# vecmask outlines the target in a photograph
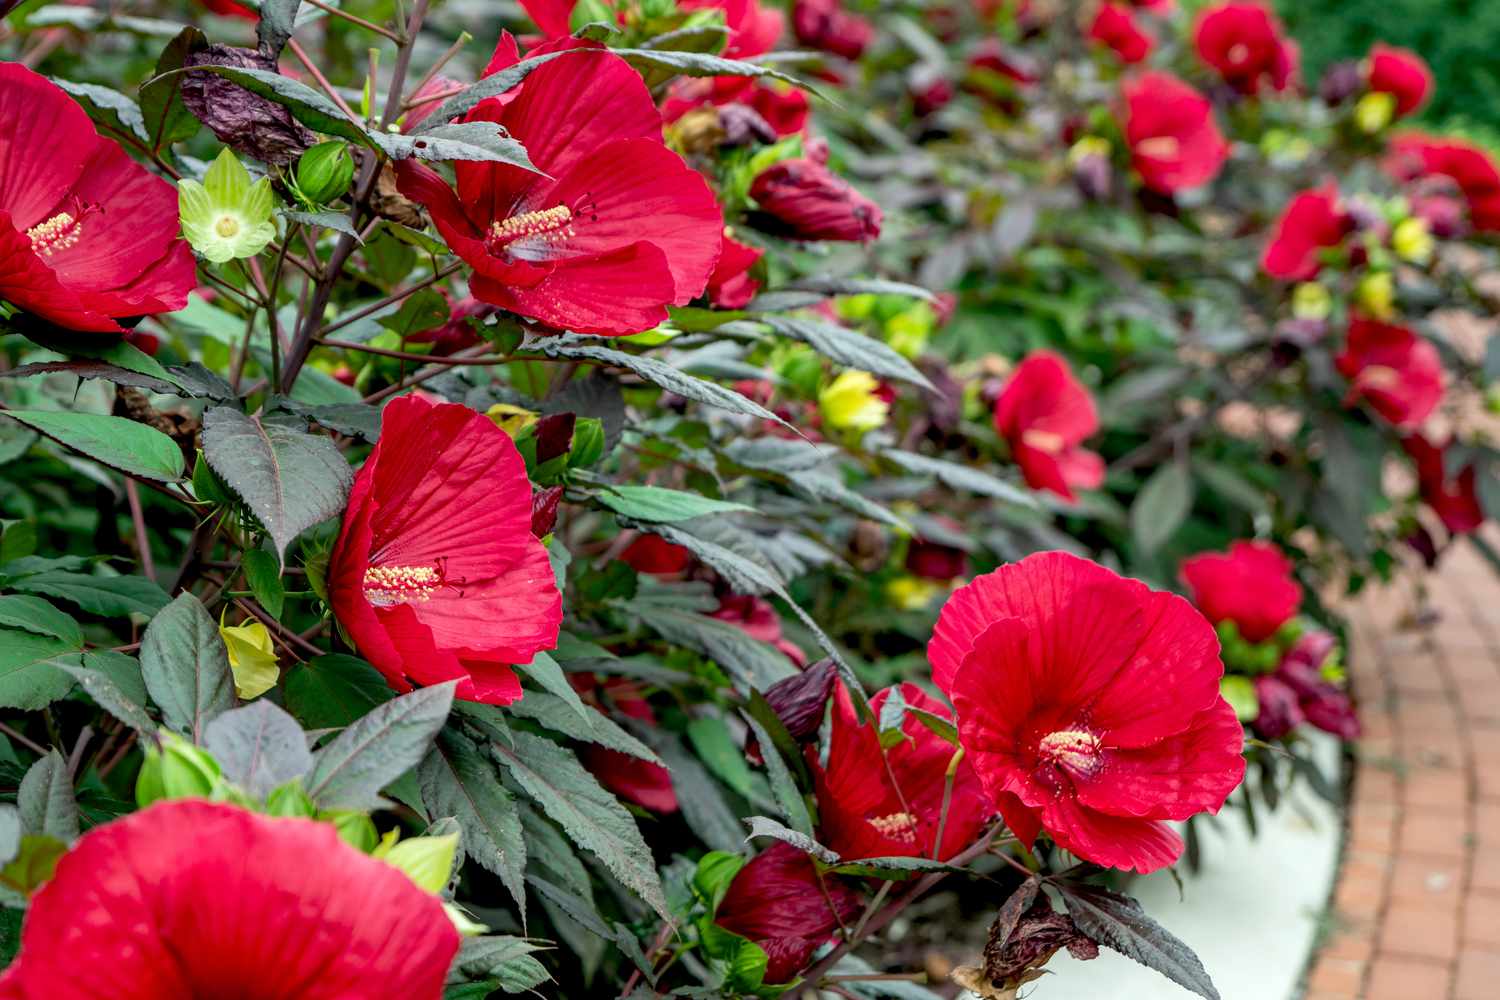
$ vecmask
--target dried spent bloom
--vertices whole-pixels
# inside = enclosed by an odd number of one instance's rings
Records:
[[[780,161],[759,174],[752,182],[749,193],[759,209],[752,217],[757,227],[774,234],[805,241],[835,241],[868,242],[878,238],[884,215],[878,206],[820,163],[806,158]]]

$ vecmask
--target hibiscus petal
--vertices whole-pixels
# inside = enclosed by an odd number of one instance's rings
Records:
[[[665,253],[652,244],[639,242],[598,257],[577,258],[557,263],[546,280],[533,287],[510,287],[477,273],[471,280],[471,291],[477,298],[539,320],[554,327],[580,332],[613,335],[629,334],[654,327],[668,318],[666,303],[674,300],[674,287]]]
[[[84,110],[58,87],[18,62],[0,62],[0,208],[12,217],[17,228],[24,231],[51,216],[82,173],[97,146],[102,144]]]
[[[1070,798],[1061,798],[1051,803],[1044,811],[1044,826],[1058,844],[1079,857],[1107,867],[1146,874],[1171,865],[1181,856],[1184,846],[1182,840],[1172,828],[1162,822],[1113,816],[1093,810]]]
[[[1185,732],[1137,749],[1106,749],[1103,764],[1097,775],[1079,777],[1076,784],[1080,804],[1111,814],[1162,820],[1183,820],[1200,812],[1217,812],[1242,779],[1246,767],[1242,752],[1245,733],[1233,709],[1221,697],[1215,706],[1197,716]]]
[[[77,331],[123,333],[123,328],[110,317],[90,307],[59,282],[55,274],[33,251],[28,237],[14,226],[8,213],[0,212],[0,297],[21,309],[60,326]]]

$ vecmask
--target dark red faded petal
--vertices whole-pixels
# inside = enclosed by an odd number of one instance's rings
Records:
[[[809,856],[788,844],[777,842],[752,859],[734,878],[717,911],[715,923],[760,945],[772,959],[764,980],[769,983],[788,982],[802,970],[817,947],[831,938],[840,926],[858,917],[862,899],[846,880],[834,875],[819,876]]]
[[[25,1000],[161,1000],[180,997],[253,998],[260,1000],[437,1000],[460,938],[436,896],[419,889],[404,873],[345,844],[330,823],[261,816],[231,805],[180,800],[158,804],[89,832],[60,860],[54,877],[34,896],[23,927],[20,954],[0,982],[0,989]]]
[[[749,193],[760,209],[757,226],[793,239],[868,242],[878,237],[883,218],[880,207],[813,159],[802,158],[782,161],[766,169],[753,180]]]

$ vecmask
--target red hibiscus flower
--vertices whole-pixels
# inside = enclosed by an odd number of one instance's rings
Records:
[[[1141,62],[1148,58],[1154,46],[1153,38],[1138,26],[1129,8],[1113,2],[1106,2],[1101,4],[1089,28],[1087,36],[1090,40],[1107,46],[1127,65]]]
[[[579,751],[580,760],[605,788],[630,802],[658,813],[669,814],[678,811],[679,806],[669,771],[664,766],[631,755],[589,743]],[[604,709],[599,703],[601,695],[626,717],[654,726],[656,717],[639,683],[627,678],[610,678],[600,685],[592,673],[569,674],[569,681],[586,702],[602,713]]]
[[[762,83],[751,77],[720,76],[705,78],[679,78],[673,82],[662,108],[663,120],[669,123],[675,122],[688,112],[704,106],[722,107],[738,104],[753,111],[777,137],[798,134],[805,128],[810,109],[806,94],[797,88],[777,82]]]
[[[793,0],[792,23],[797,40],[807,46],[852,60],[858,60],[875,36],[875,29],[869,21],[844,9],[839,0]]]
[[[1075,489],[1095,489],[1103,482],[1104,464],[1101,456],[1078,445],[1098,430],[1098,418],[1093,399],[1086,388],[1073,375],[1065,359],[1050,351],[1034,351],[1017,366],[995,403],[994,419],[997,432],[1006,440],[1029,486],[1050,491],[1067,500],[1076,500]]]
[[[1244,775],[1243,730],[1218,688],[1223,671],[1213,628],[1185,601],[1065,552],[1040,553],[978,578],[956,592],[942,610],[928,650],[934,681],[948,693],[956,708],[960,738],[981,781],[1015,834],[1029,843],[1039,826],[1075,855],[1108,867],[1149,872],[1173,863],[1182,854],[1183,842],[1165,822],[1219,809]]]
[[[1246,641],[1257,643],[1267,640],[1296,615],[1301,603],[1303,589],[1292,576],[1293,566],[1276,545],[1268,542],[1236,541],[1226,553],[1203,553],[1184,560],[1180,569],[1194,603],[1212,623],[1232,621]]]
[[[1365,319],[1351,321],[1344,351],[1335,358],[1336,367],[1351,383],[1345,405],[1364,399],[1379,415],[1398,428],[1413,428],[1424,422],[1436,408],[1443,396],[1443,369],[1436,347],[1407,328]]]
[[[161,1000],[165,998],[253,996],[273,1000],[438,1000],[460,937],[437,897],[419,888],[403,872],[344,843],[331,824],[303,819],[265,817],[228,804],[181,800],[160,803],[88,832],[59,860],[54,875],[33,897],[22,928],[20,952],[0,981],[0,994],[18,1000]]]
[[[1410,133],[1397,137],[1392,143],[1387,168],[1401,181],[1437,175],[1450,178],[1459,188],[1468,204],[1471,224],[1480,231],[1491,232],[1500,231],[1500,170],[1487,150],[1460,139],[1438,138],[1418,133]]]
[[[856,919],[862,907],[860,896],[848,883],[834,875],[820,877],[808,856],[787,843],[777,842],[751,860],[734,878],[717,911],[715,921],[720,927],[753,941],[767,953],[768,963],[763,982],[770,984],[788,983],[809,964],[815,951],[826,942],[833,940],[838,929]]]
[[[259,20],[259,12],[232,0],[202,0],[203,6],[213,13],[222,16],[230,16],[253,20]]]
[[[1353,221],[1341,207],[1337,187],[1331,182],[1318,189],[1301,192],[1293,198],[1278,221],[1273,235],[1262,256],[1262,268],[1272,277],[1289,281],[1307,281],[1316,276],[1322,267],[1321,251],[1339,246],[1353,228]]]
[[[474,297],[555,327],[600,334],[629,334],[655,326],[667,317],[667,305],[683,305],[702,292],[718,259],[723,221],[707,182],[661,142],[661,118],[642,79],[622,58],[598,50],[564,54],[536,70],[515,89],[472,110],[464,120],[495,122],[523,144],[541,175],[506,164],[459,161],[456,193],[434,170],[408,159],[397,165],[400,192],[427,207],[446,243],[475,270],[469,286]],[[503,35],[489,74],[517,61],[514,41]]]
[[[78,331],[123,334],[127,330],[118,320],[181,310],[197,283],[194,256],[180,237],[175,187],[136,164],[118,145],[99,136],[84,110],[59,87],[19,63],[0,63],[0,299],[55,325]]]
[[[380,439],[357,476],[328,569],[329,599],[335,614],[360,651],[399,692],[458,678],[457,698],[506,705],[523,694],[510,664],[529,663],[536,653],[556,645],[562,613],[561,599],[545,548],[531,532],[532,498],[523,460],[508,435],[485,416],[458,404],[433,405],[415,396],[398,397],[384,409]]]
[[[1256,2],[1238,2],[1219,5],[1202,11],[1195,24],[1194,39],[1199,57],[1241,94],[1255,94],[1265,82],[1278,92],[1287,88],[1297,70],[1297,51],[1295,45],[1287,39],[1278,19],[1268,7]]]
[[[750,270],[764,254],[764,250],[740,242],[730,237],[726,231],[723,243],[723,250],[718,263],[709,280],[707,291],[710,302],[720,309],[741,309],[752,301],[761,286],[760,282],[750,276]]]
[[[817,748],[808,747],[807,758],[814,771],[822,842],[846,860],[904,856],[933,858],[942,812],[947,770],[956,749],[909,713],[900,727],[906,738],[883,751],[874,719],[861,724],[846,688],[837,685],[826,769],[819,765]],[[973,843],[994,810],[970,763],[962,761],[955,775],[939,859],[952,858]],[[910,682],[880,691],[870,703],[877,716],[895,690],[907,704],[947,719],[952,715],[944,705]]]
[[[1449,476],[1446,463],[1446,452],[1452,440],[1438,447],[1422,435],[1412,435],[1402,439],[1403,448],[1415,463],[1421,497],[1439,518],[1450,533],[1456,535],[1474,532],[1483,523],[1485,516],[1477,495],[1476,470],[1472,464],[1467,465],[1455,476]]]
[[[725,14],[725,23],[729,30],[729,41],[723,53],[726,58],[742,60],[765,54],[773,48],[783,32],[785,18],[781,11],[769,6],[762,6],[758,0],[680,0],[678,6],[687,10],[701,10],[722,9]]]
[[[1165,194],[1204,184],[1216,177],[1229,155],[1229,147],[1214,121],[1210,102],[1189,85],[1168,73],[1148,72],[1126,81],[1122,88],[1125,109],[1123,127],[1134,167],[1147,188]]]
[[[1423,59],[1412,51],[1378,43],[1372,48],[1367,70],[1369,87],[1372,92],[1389,94],[1395,98],[1397,118],[1408,115],[1419,109],[1430,97],[1433,87],[1433,75]]]
[[[642,532],[621,554],[620,558],[638,572],[656,575],[668,575],[680,573],[686,569],[691,560],[691,553],[685,547],[669,542],[657,535]]]
[[[472,321],[493,315],[495,307],[471,297],[466,297],[450,305],[450,318],[442,325],[413,333],[405,337],[408,343],[433,344],[432,354],[443,356],[450,355],[456,351],[480,343],[481,337]],[[448,294],[442,293],[446,299]]]
[[[771,604],[762,598],[731,594],[722,598],[719,608],[712,613],[711,617],[736,625],[753,639],[773,646],[800,668],[806,664],[806,655],[799,647],[784,637],[780,618]]]
[[[807,158],[780,161],[763,171],[752,182],[749,193],[758,206],[757,225],[770,232],[799,240],[855,241],[868,242],[878,237],[883,219],[881,208],[820,163]]]

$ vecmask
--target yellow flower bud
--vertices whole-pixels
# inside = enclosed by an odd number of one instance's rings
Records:
[[[1375,134],[1383,130],[1394,120],[1396,108],[1396,100],[1393,94],[1381,92],[1373,92],[1367,94],[1358,101],[1354,110],[1354,120],[1358,128],[1367,134]]]
[[[842,373],[829,385],[819,393],[818,402],[825,422],[831,427],[864,432],[881,427],[889,417],[889,405],[875,393],[880,385],[871,373],[858,370],[849,370]]]
[[[1091,157],[1109,158],[1111,151],[1111,143],[1103,137],[1089,135],[1078,139],[1069,150],[1068,157],[1068,163],[1070,167],[1075,167],[1082,161]]]
[[[1332,307],[1332,297],[1323,285],[1317,282],[1302,282],[1295,287],[1292,294],[1292,310],[1294,317],[1300,320],[1325,320],[1330,315]]]
[[[907,611],[915,611],[924,609],[931,605],[944,588],[934,581],[911,576],[900,576],[889,581],[885,588],[886,596],[897,608]]]
[[[237,694],[241,700],[252,700],[276,685],[279,676],[278,660],[268,628],[259,621],[250,620],[238,626],[226,627],[221,620],[219,631],[227,649],[229,662],[234,677]]]
[[[1385,320],[1395,316],[1395,285],[1393,275],[1388,271],[1368,273],[1359,283],[1356,290],[1356,301],[1363,311],[1375,319]]]
[[[1429,263],[1435,250],[1435,241],[1426,220],[1418,217],[1409,217],[1396,225],[1392,231],[1391,246],[1396,255],[1408,263],[1424,266]]]
[[[539,418],[537,413],[512,404],[499,403],[492,405],[485,414],[510,437],[514,438]]]

